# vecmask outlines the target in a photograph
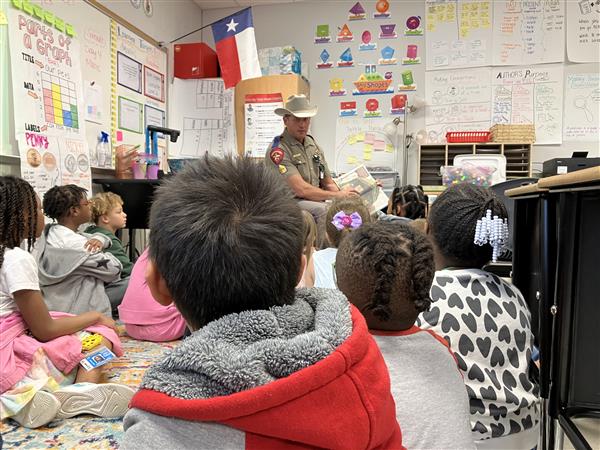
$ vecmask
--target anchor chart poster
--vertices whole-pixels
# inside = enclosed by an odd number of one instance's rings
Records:
[[[9,45],[11,56],[15,130],[21,159],[21,176],[32,184],[37,193],[41,196],[55,184],[76,184],[91,191],[91,176],[88,145],[85,136],[83,111],[82,78],[79,57],[80,53],[76,30],[62,19],[39,6],[24,2],[11,2],[8,12],[9,30]]]

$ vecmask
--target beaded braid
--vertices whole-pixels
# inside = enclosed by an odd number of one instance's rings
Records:
[[[496,215],[501,218],[507,218],[508,214],[503,203],[490,189],[468,184],[460,184],[448,188],[433,203],[428,219],[432,237],[442,255],[462,267],[480,268],[492,259],[492,247],[488,245],[478,246],[474,242],[477,221],[486,215],[488,209],[492,210],[492,216]]]
[[[392,197],[392,210],[393,214],[397,214],[398,206],[401,206],[403,210],[403,216],[412,219],[425,218],[427,214],[428,204],[428,197],[423,191],[421,186],[407,185],[393,190]]]
[[[29,183],[23,179],[11,176],[0,177],[0,267],[2,267],[4,260],[4,254],[6,249],[11,249],[20,246],[22,241],[27,239],[27,248],[29,252],[32,248],[36,239],[37,217],[37,205],[35,192]],[[27,226],[24,224],[27,220]]]
[[[71,184],[67,185],[61,186],[55,186],[46,192],[43,199],[43,206],[44,212],[50,219],[57,220],[68,214],[70,208],[79,205],[80,200],[85,198],[87,190],[78,186]]]

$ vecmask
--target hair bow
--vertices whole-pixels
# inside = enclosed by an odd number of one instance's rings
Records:
[[[346,228],[357,229],[363,224],[362,219],[359,213],[355,211],[349,215],[343,211],[339,211],[341,212],[336,213],[331,223],[340,231]]]

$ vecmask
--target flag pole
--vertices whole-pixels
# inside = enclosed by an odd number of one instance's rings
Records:
[[[169,43],[173,43],[184,38],[188,36],[204,29],[228,17],[242,12],[248,9],[251,9],[251,7],[247,7],[234,13],[217,20],[214,21],[195,30],[186,34],[175,39],[170,41]]]

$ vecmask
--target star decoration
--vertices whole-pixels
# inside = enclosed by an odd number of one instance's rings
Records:
[[[231,31],[236,32],[236,28],[239,24],[235,22],[234,21],[232,17],[231,21],[227,24],[227,32]]]
[[[109,261],[108,259],[102,259],[97,262],[97,268],[101,267],[108,268],[107,265]]]

